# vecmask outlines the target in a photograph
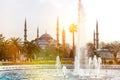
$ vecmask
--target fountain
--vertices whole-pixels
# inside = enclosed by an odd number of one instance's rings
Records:
[[[80,17],[83,16],[80,14],[84,11],[82,11],[82,7],[81,0],[77,0],[79,1],[78,4],[78,18],[77,33],[77,41],[76,50],[75,57],[74,66],[74,70],[73,74],[76,75],[77,75],[80,77],[90,76],[89,77],[97,76],[98,78],[100,71],[101,58],[99,56],[97,59],[96,55],[92,58],[94,59],[90,58],[87,60],[87,54],[86,43],[85,39],[86,41],[86,39],[82,37],[85,37],[85,33],[84,28],[82,24],[83,24],[82,19],[84,17]],[[87,65],[88,62],[88,67]]]
[[[100,65],[102,61],[100,57],[97,58],[95,54],[93,58],[93,60],[90,56],[88,62],[89,68],[88,66],[89,70],[89,74],[90,72],[89,76],[96,76],[97,78],[100,77]]]
[[[65,78],[68,76],[66,76],[67,74],[67,70],[66,66],[63,66],[62,69],[62,73]]]
[[[56,68],[58,69],[62,68],[61,67],[60,57],[58,55],[56,58]]]
[[[58,55],[56,58],[56,63],[55,67],[56,65],[56,71],[58,75],[60,73],[61,65],[60,59]]]
[[[75,55],[74,68],[74,73],[75,75],[79,75],[83,74],[80,68],[84,66],[82,65],[85,65],[85,55],[86,51],[85,53],[86,49],[85,46],[86,44],[85,39],[86,41],[85,37],[84,39],[82,38],[86,36],[85,35],[85,32],[83,26],[80,30],[80,27],[84,25],[80,24],[81,16],[82,15],[80,15],[82,11],[80,10],[82,10],[81,1],[82,0],[77,0],[79,1],[78,4],[78,19],[77,32],[77,40],[76,51]],[[82,53],[82,54],[81,55],[81,53]],[[84,61],[83,62],[83,60],[84,60]],[[80,74],[80,72],[81,72],[81,73]]]
[[[101,69],[101,63],[102,61],[100,57],[97,57],[95,54],[93,58],[91,57],[90,56],[87,60],[87,51],[85,45],[86,45],[85,40],[85,35],[80,33],[84,31],[83,28],[80,23],[80,15],[81,1],[79,0],[78,15],[78,24],[77,41],[76,52],[75,56],[74,65],[73,64],[72,67],[74,66],[74,68],[72,69],[67,69],[68,66],[71,66],[71,65],[64,65],[62,66],[60,61],[60,57],[58,55],[56,58],[56,63],[52,65],[53,64],[47,65],[49,64],[45,65],[24,65],[20,66],[18,65],[4,66],[0,66],[0,80],[4,80],[14,78],[16,80],[20,79],[29,80],[61,80],[93,80],[119,80],[120,78],[120,71],[118,70],[105,69]],[[115,66],[112,67],[116,67],[116,64]],[[109,64],[108,68],[110,66]],[[81,29],[79,28],[82,27]],[[118,67],[120,67],[119,65]],[[54,66],[54,70],[53,68]]]

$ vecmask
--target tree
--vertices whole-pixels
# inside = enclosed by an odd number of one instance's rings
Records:
[[[73,42],[72,44],[73,48],[72,49],[74,55],[75,49],[75,39],[74,41],[75,32],[77,32],[77,25],[73,24],[71,24],[69,28],[69,30],[72,34],[72,38]]]
[[[57,48],[51,45],[47,46],[46,45],[46,50],[44,50],[45,52],[44,58],[51,59],[56,59],[56,57],[58,54],[57,54],[59,50],[59,55],[60,57],[61,52],[60,54],[60,49]]]
[[[93,57],[95,52],[95,47],[93,43],[87,43],[88,56],[91,57]]]
[[[8,51],[9,49],[8,44],[9,44],[8,40],[5,40],[2,45],[1,50],[2,48],[2,52],[3,56],[2,54],[2,60],[12,60],[12,56],[10,52]]]
[[[39,45],[38,45],[33,41],[29,41],[31,42],[26,42],[24,45],[24,51],[29,59],[35,59],[38,52],[39,53],[40,52],[40,48]]]
[[[7,54],[8,52],[11,56],[12,54],[13,61],[17,62],[16,61],[16,60],[20,60],[20,56],[23,50],[22,47],[22,43],[20,38],[11,38],[5,42],[7,43],[6,46],[6,47],[8,51]]]
[[[2,34],[0,34],[0,53],[1,57],[0,55],[0,60],[4,59],[4,53],[5,51],[4,46],[4,42],[5,42],[4,38]]]
[[[108,43],[106,46],[109,50],[114,56],[114,60],[117,64],[117,59],[116,58],[119,51],[120,53],[120,42],[116,41],[115,41],[111,43]]]

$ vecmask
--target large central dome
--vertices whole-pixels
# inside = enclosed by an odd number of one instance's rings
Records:
[[[36,43],[43,49],[44,49],[49,45],[56,46],[57,42],[56,44],[56,40],[55,40],[51,37],[52,36],[46,33],[45,33],[38,38],[36,38]]]
[[[42,37],[38,38],[41,40],[49,40],[54,39],[48,34],[46,33],[40,36]]]

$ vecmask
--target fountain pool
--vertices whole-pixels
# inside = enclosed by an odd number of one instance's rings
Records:
[[[56,67],[55,65],[21,65],[21,67],[19,66],[18,68],[18,65],[15,65],[11,66],[4,66],[4,69],[1,69],[0,72],[0,80],[49,80],[47,79],[52,80],[119,80],[120,78],[120,70],[118,69],[101,69],[99,73],[99,76],[98,76],[93,73],[97,71],[94,69],[82,69],[78,70],[80,71],[80,75],[75,75],[73,74],[74,70],[75,69],[69,69],[67,68],[72,66],[73,67],[75,66],[71,65],[62,65],[62,67],[63,68],[59,69],[59,73],[57,72]],[[49,67],[45,69],[46,68],[41,68],[43,67],[47,67],[45,66]],[[48,68],[51,67],[53,68]],[[57,75],[58,74],[60,75]]]
[[[94,58],[89,58],[88,64],[81,64],[81,60],[86,60],[86,51],[84,47],[86,43],[81,41],[85,41],[86,39],[82,37],[85,37],[85,33],[84,30],[82,29],[85,28],[81,25],[80,20],[83,21],[79,18],[81,18],[80,12],[82,8],[81,7],[81,0],[78,0],[78,17],[77,34],[77,42],[75,58],[74,65],[64,65],[60,63],[60,59],[58,55],[56,58],[56,64],[52,65],[16,65],[0,66],[0,80],[120,80],[120,66],[118,65],[116,65],[112,66],[110,65],[106,66],[111,68],[107,69],[109,68],[101,68],[105,65],[100,65],[101,63],[101,59],[94,56]],[[119,69],[114,69],[115,66],[119,67]],[[82,68],[82,66],[87,66],[87,68]],[[80,33],[83,32],[84,32],[84,33]]]

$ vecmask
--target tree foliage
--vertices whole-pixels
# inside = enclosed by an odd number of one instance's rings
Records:
[[[77,25],[73,24],[71,24],[69,28],[69,30],[71,33],[76,32],[77,32]]]
[[[40,51],[40,47],[33,41],[28,42],[30,41],[26,42],[23,47],[24,51],[26,54],[27,58],[31,59],[35,59],[36,57],[36,53],[37,55]]]
[[[108,43],[106,46],[109,50],[114,56],[114,60],[117,64],[117,58],[116,60],[117,56],[117,55],[120,51],[120,42],[118,41],[113,41],[115,42]]]
[[[88,56],[91,57],[93,57],[95,53],[95,45],[94,47],[93,43],[87,43]]]
[[[0,60],[7,60],[17,62],[15,61],[20,61],[23,59],[20,57],[24,56],[28,61],[28,59],[33,60],[40,59],[38,58],[49,59],[56,59],[57,54],[58,55],[62,58],[68,57],[68,52],[67,47],[64,46],[64,48],[61,44],[59,48],[56,47],[51,45],[48,45],[45,50],[40,48],[40,47],[35,41],[35,40],[25,42],[25,43],[19,38],[12,37],[12,38],[5,40],[3,36],[1,34],[0,36],[0,53],[1,57],[0,55]]]

